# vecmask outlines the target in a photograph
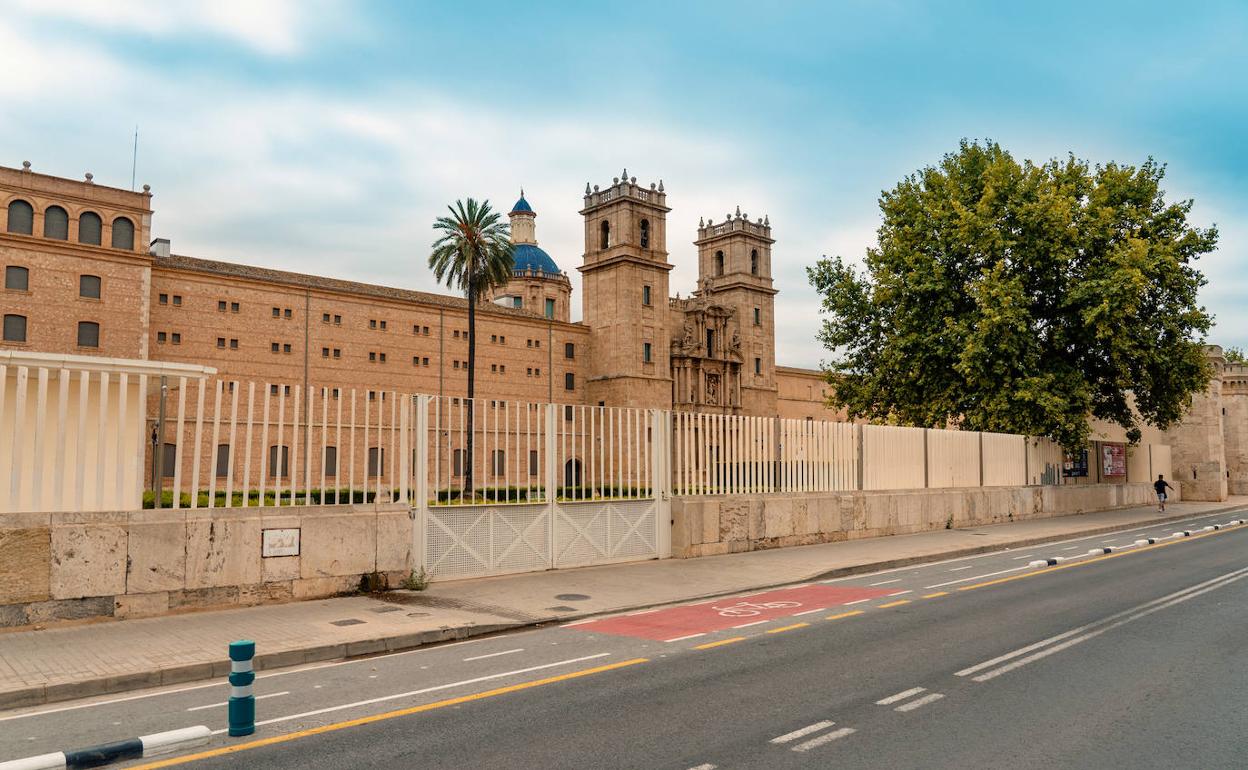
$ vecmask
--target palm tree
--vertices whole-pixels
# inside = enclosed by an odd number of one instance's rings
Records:
[[[438,218],[433,227],[439,234],[429,258],[429,265],[439,282],[445,282],[448,287],[464,291],[468,304],[467,459],[464,475],[464,492],[471,497],[473,491],[473,427],[475,384],[475,306],[488,288],[505,285],[512,275],[514,260],[508,225],[502,221],[500,214],[492,210],[488,201],[480,202],[470,198],[448,207],[451,215]]]

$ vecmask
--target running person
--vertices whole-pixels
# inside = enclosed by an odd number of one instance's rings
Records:
[[[1167,488],[1174,489],[1169,483],[1164,480],[1164,475],[1159,474],[1158,478],[1153,484],[1159,505],[1159,512],[1164,512],[1167,498]]]

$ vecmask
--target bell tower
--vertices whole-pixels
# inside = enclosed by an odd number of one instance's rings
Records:
[[[668,316],[668,286],[670,269],[666,247],[666,197],[662,182],[643,187],[625,171],[604,190],[587,184],[584,196],[585,253],[582,267],[582,322],[591,329],[593,378],[587,384],[586,403],[606,402],[613,405],[667,408],[671,403]]]
[[[728,214],[723,222],[700,220],[697,240],[700,292],[708,303],[733,310],[732,328],[724,333],[736,336],[723,341],[730,352],[735,352],[741,362],[740,407],[743,413],[754,415],[775,415],[777,411],[777,389],[775,357],[774,297],[778,292],[773,286],[771,265],[773,240],[769,218],[763,217],[752,223],[738,206],[735,214]]]

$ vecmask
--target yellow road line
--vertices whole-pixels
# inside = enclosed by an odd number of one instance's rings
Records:
[[[316,727],[187,755],[136,766],[131,770],[152,770],[287,742],[310,736],[448,707],[609,671],[648,662],[644,657],[512,685],[487,691]]]
[[[964,591],[991,586],[1053,572],[1094,563],[1123,556],[1127,556],[1176,544],[1195,540],[1240,529],[1240,527],[1222,529],[1156,544],[1136,547],[1129,550],[1117,552],[1072,563],[1058,565],[1026,573],[1020,574],[960,587],[958,591]]]
[[[768,630],[764,633],[773,634],[783,632],[808,626],[810,623],[803,622]]]
[[[921,598],[927,599],[940,597],[943,596],[948,595],[949,591],[941,591],[922,596]]]
[[[825,620],[835,620],[854,616],[864,614],[864,610],[854,610],[831,615],[826,617]]]
[[[910,600],[899,600],[896,601],[880,605],[877,608],[881,609],[894,607],[910,603]]]
[[[738,636],[695,646],[693,649],[700,650],[709,649],[730,644],[744,640],[746,637],[742,636]]]

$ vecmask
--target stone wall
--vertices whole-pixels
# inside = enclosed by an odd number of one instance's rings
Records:
[[[884,536],[1048,517],[1153,503],[1154,499],[1150,483],[1068,486],[1042,486],[821,493],[797,495],[741,495],[672,498],[672,554],[675,559]]]
[[[80,513],[0,514],[0,627],[101,616],[141,617],[185,609],[324,597],[357,590],[363,575],[379,571],[394,586],[413,569],[413,519],[404,503],[339,507],[315,506]],[[262,557],[262,529],[300,529],[299,556]]]

